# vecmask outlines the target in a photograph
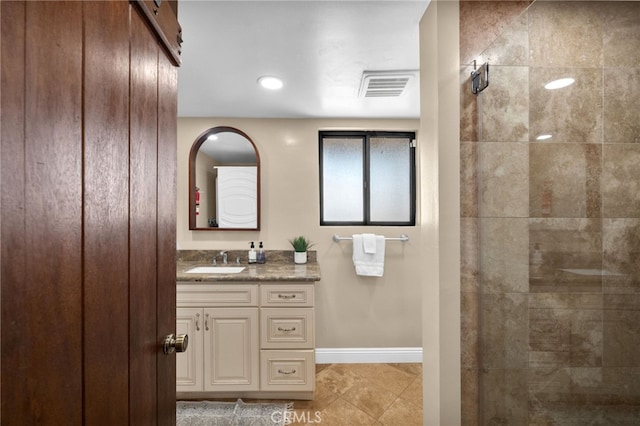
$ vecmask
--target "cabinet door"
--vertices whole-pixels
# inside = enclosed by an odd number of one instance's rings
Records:
[[[259,389],[259,351],[258,308],[206,308],[204,312],[204,345],[204,374],[205,380],[204,391],[251,391]]]
[[[176,377],[177,391],[203,391],[203,385],[203,311],[201,308],[177,308],[176,334],[188,334],[189,340],[187,351],[176,354]]]

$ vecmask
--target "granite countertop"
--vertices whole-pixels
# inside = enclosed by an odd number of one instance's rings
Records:
[[[310,282],[319,281],[321,277],[319,264],[317,263],[315,250],[308,252],[308,264],[294,264],[292,251],[266,251],[266,264],[247,264],[247,251],[228,250],[228,265],[222,264],[218,250],[209,251],[205,250],[178,250],[176,280],[181,283],[190,282],[194,283],[209,282],[265,282],[273,281],[284,282],[288,281],[295,282]],[[238,273],[223,274],[219,273],[209,274],[187,273],[186,271],[199,266],[213,266],[213,255],[217,256],[217,266],[224,267],[244,266],[244,270]],[[240,263],[235,262],[239,257]]]

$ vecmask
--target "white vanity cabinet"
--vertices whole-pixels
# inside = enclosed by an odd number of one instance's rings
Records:
[[[315,383],[314,285],[307,283],[224,283],[203,284],[177,283],[177,333],[189,334],[189,346],[186,352],[176,355],[178,397],[234,397],[312,399]]]
[[[176,334],[187,334],[189,339],[187,351],[176,354],[176,375],[177,391],[203,391],[203,387],[204,377],[202,372],[204,355],[203,352],[203,342],[204,338],[202,325],[203,315],[203,308],[177,308],[176,321]]]
[[[228,285],[184,284],[177,287],[177,329],[179,333],[186,333],[189,337],[189,345],[187,351],[176,355],[176,374],[177,392],[259,391],[259,335],[258,286],[254,284]]]
[[[263,284],[260,289],[260,374],[261,390],[268,391],[305,391],[310,392],[314,391],[315,370],[314,307],[314,286],[310,284],[287,285],[281,284]]]

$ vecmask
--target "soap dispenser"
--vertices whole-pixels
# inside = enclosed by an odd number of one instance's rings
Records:
[[[251,264],[256,263],[256,253],[255,246],[253,241],[251,241],[250,244],[250,248],[248,252],[248,263]]]
[[[261,243],[260,241],[257,255],[257,263],[260,264],[264,264],[266,261],[266,256],[262,241]]]

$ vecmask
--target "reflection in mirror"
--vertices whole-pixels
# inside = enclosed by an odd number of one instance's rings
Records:
[[[253,142],[243,131],[230,127],[215,127],[204,132],[196,140],[191,149],[189,159],[189,230],[259,230],[260,222],[260,161],[258,152]]]

